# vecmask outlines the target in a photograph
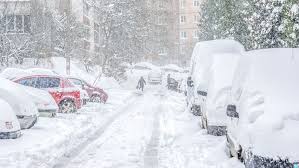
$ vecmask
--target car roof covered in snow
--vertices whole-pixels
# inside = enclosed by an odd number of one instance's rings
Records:
[[[148,62],[141,62],[134,64],[133,68],[134,67],[143,67],[151,70],[156,69],[158,69],[158,67]]]
[[[213,57],[211,56],[215,54],[232,53],[236,53],[240,54],[244,52],[245,52],[244,46],[238,42],[234,40],[213,40],[211,41],[206,41],[197,43],[193,51],[192,57],[191,60],[191,70],[190,72],[196,88],[197,88],[200,84],[203,90],[207,89],[209,75],[208,75],[210,67],[211,67],[213,62]]]
[[[171,71],[182,72],[185,70],[177,65],[173,64],[168,64],[163,66],[160,68],[166,71],[171,70]]]
[[[298,76],[299,72],[299,49],[278,48],[280,49],[268,49],[251,51],[246,53],[248,67],[244,74],[246,77],[236,82],[242,82],[241,94],[237,109],[240,114],[240,125],[244,125],[244,127],[240,127],[239,136],[241,142],[247,147],[253,147],[253,152],[259,155],[271,157],[278,157],[288,158],[292,161],[298,161],[299,155],[299,151],[293,146],[297,146],[299,141],[299,135],[295,134],[299,127],[299,80]],[[240,89],[236,89],[236,92],[240,92]]]
[[[28,69],[12,68],[7,68],[1,72],[0,76],[7,79],[11,80],[15,80],[20,79],[25,77],[34,76],[43,76],[58,77],[62,77],[53,71],[49,69],[37,68]]]

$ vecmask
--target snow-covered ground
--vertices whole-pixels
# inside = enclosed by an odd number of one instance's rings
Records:
[[[129,74],[129,81],[124,88],[116,87],[106,88],[109,95],[108,103],[104,105],[91,103],[79,110],[78,114],[60,114],[55,118],[40,118],[39,122],[31,129],[22,131],[23,135],[21,138],[14,140],[4,140],[0,141],[0,167],[11,168],[30,168],[34,167],[45,168],[119,168],[194,168],[196,167],[205,168],[243,168],[242,164],[235,159],[229,159],[225,151],[225,137],[215,137],[207,135],[205,131],[200,129],[199,124],[199,119],[191,114],[186,109],[186,101],[183,94],[167,91],[166,89],[165,78],[162,85],[147,85],[144,93],[137,92],[134,88],[137,82],[131,79],[137,80],[142,74],[146,75],[148,71],[141,72],[133,72]],[[87,80],[96,77],[88,74],[75,67],[72,74]],[[116,83],[107,80],[103,80],[109,83]],[[178,76],[185,77],[185,73]]]
[[[152,86],[146,90],[144,94],[138,94],[132,91],[131,100],[121,107],[121,112],[112,120],[110,124],[104,124],[94,125],[94,129],[98,130],[102,128],[100,132],[89,137],[90,133],[86,133],[87,138],[91,137],[91,139],[82,141],[89,142],[74,149],[69,150],[63,149],[64,151],[73,153],[64,154],[64,156],[52,161],[48,160],[49,164],[44,166],[59,168],[65,167],[72,168],[98,167],[101,168],[191,168],[195,167],[206,168],[228,168],[232,167],[237,168],[243,168],[242,164],[235,159],[229,159],[225,151],[225,137],[215,137],[207,135],[205,131],[200,129],[199,124],[199,120],[185,110],[185,99],[182,94],[166,91],[162,91],[161,86]],[[106,109],[114,107],[111,103]],[[114,110],[109,110],[110,113]],[[106,120],[110,117],[105,117]],[[116,105],[119,103],[112,103]]]
[[[21,138],[14,140],[1,140],[0,143],[1,148],[0,153],[0,167],[13,168],[27,168],[38,167],[43,168],[52,167],[60,161],[63,156],[73,155],[92,139],[93,136],[96,136],[103,130],[123,112],[120,110],[137,98],[133,96],[131,92],[123,90],[110,90],[109,93],[111,97],[106,105],[98,104],[91,104],[81,109],[78,114],[58,114],[58,117],[54,118],[40,118],[39,122],[32,129],[22,131],[23,135]]]

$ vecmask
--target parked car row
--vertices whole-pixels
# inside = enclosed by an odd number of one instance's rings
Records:
[[[1,109],[4,109],[3,115],[0,119],[1,120],[0,127],[0,139],[5,139],[18,138],[20,135],[20,129],[29,129],[35,125],[39,117],[55,117],[58,112],[63,113],[73,113],[80,109],[88,101],[101,103],[105,103],[108,99],[108,94],[102,89],[91,85],[79,78],[73,77],[65,77],[46,69],[29,69],[25,70],[13,68],[6,68],[0,75],[0,105]]]
[[[257,168],[262,167],[267,168],[280,167],[289,168],[298,167],[299,159],[299,153],[298,148],[299,136],[296,132],[299,127],[299,108],[298,103],[299,97],[299,49],[285,48],[264,49],[251,51],[245,51],[243,46],[238,42],[231,40],[215,40],[213,41],[201,42],[197,44],[194,50],[191,63],[191,69],[187,84],[187,102],[193,113],[201,117],[201,124],[202,128],[207,129],[208,134],[227,137],[227,148],[230,155],[238,158],[244,163],[246,168]]]

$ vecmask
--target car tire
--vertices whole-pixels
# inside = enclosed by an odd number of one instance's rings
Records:
[[[91,102],[97,103],[101,103],[102,101],[100,96],[98,95],[95,95],[91,96]]]
[[[37,123],[38,117],[35,117],[37,118],[33,121],[35,122],[31,122],[33,123],[29,126],[27,126],[29,127],[25,129],[30,129]]]
[[[60,102],[59,107],[59,111],[62,113],[75,113],[77,109],[76,110],[76,106],[75,103],[71,100],[64,100]]]

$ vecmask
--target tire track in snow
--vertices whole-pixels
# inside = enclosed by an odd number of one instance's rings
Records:
[[[162,109],[162,103],[160,102],[158,109],[155,113],[153,124],[153,129],[151,139],[149,144],[147,145],[146,150],[144,156],[144,168],[158,168],[159,163],[159,159],[158,156],[159,150],[160,132],[160,113]],[[161,97],[164,95],[160,95]],[[161,101],[163,101],[162,98]]]
[[[103,126],[97,129],[94,134],[90,135],[89,136],[88,134],[89,138],[73,148],[66,153],[65,153],[63,157],[56,162],[52,167],[55,168],[65,168],[72,159],[76,157],[90,144],[95,141],[105,132],[108,127],[114,123],[114,121],[115,121],[126,114],[127,114],[130,112],[126,109],[129,109],[132,105],[132,103],[137,97],[133,98],[131,99],[133,100],[128,101],[124,107],[119,110],[119,112],[124,111],[121,113],[116,113],[111,117],[106,122]]]

